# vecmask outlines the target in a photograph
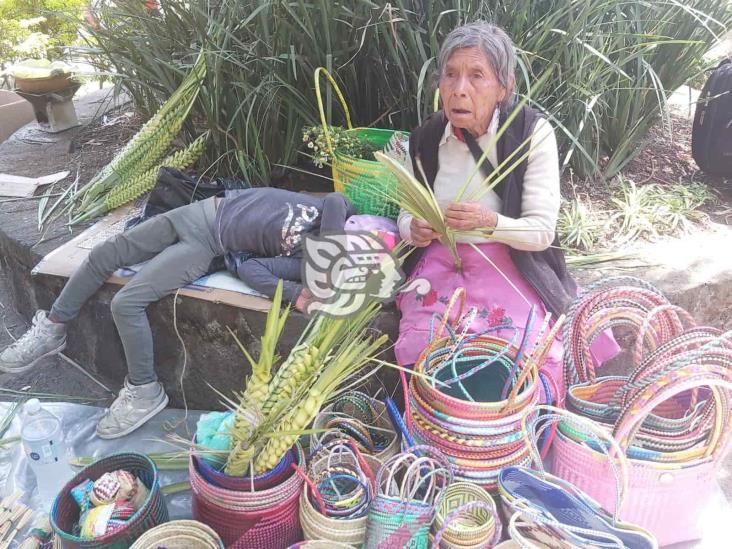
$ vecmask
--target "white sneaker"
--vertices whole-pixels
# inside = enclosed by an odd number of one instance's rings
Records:
[[[30,369],[43,358],[57,354],[64,350],[66,345],[66,324],[50,322],[45,311],[38,310],[32,321],[32,327],[22,336],[0,354],[0,371],[8,373],[21,373]]]
[[[138,386],[132,385],[126,377],[124,385],[117,398],[112,404],[107,413],[99,422],[96,429],[96,434],[102,439],[113,439],[122,437],[127,435],[140,427],[166,407],[169,401],[161,383],[154,382]]]

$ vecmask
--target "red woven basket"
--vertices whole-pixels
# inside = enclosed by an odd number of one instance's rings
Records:
[[[228,549],[248,549],[252,548],[283,549],[302,539],[299,518],[299,498],[303,481],[293,470],[276,486],[252,491],[246,490],[232,490],[220,487],[211,483],[202,475],[195,462],[191,459],[189,469],[192,492],[192,509],[194,519],[207,524],[216,531]],[[296,454],[299,465],[304,466],[304,453],[298,444]]]
[[[65,485],[55,500],[51,511],[50,518],[52,527],[65,549],[127,549],[146,531],[169,520],[168,510],[160,488],[159,475],[157,468],[150,458],[144,455],[135,453],[122,453],[105,457],[86,467]],[[72,534],[74,526],[79,520],[80,508],[71,495],[71,490],[86,479],[95,481],[104,474],[120,469],[126,470],[139,478],[149,488],[149,495],[143,505],[129,520],[126,526],[110,534],[92,539],[83,539]]]

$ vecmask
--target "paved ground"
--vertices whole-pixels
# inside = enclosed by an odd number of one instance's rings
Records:
[[[81,370],[63,358],[55,357],[43,360],[35,369],[18,375],[0,373],[0,388],[4,389],[19,390],[29,387],[31,391],[84,398],[90,402],[100,406],[107,406],[111,401],[111,395],[97,383]],[[0,349],[4,349],[6,345],[12,343],[13,339],[21,336],[28,329],[28,324],[12,307],[4,272],[0,269]],[[7,397],[0,390],[0,401]],[[57,400],[64,400],[61,396]]]

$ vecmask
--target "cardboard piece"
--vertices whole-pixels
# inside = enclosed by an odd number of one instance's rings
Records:
[[[120,232],[126,220],[136,215],[137,211],[133,205],[128,205],[111,213],[63,245],[49,253],[33,268],[32,275],[41,274],[69,278],[87,256],[94,244]],[[221,272],[206,276],[180,290],[180,295],[257,311],[267,312],[270,308],[271,302],[228,273]],[[133,276],[140,266],[133,266],[116,271],[106,282],[123,286]]]
[[[41,177],[32,178],[0,173],[0,196],[4,196],[24,198],[33,196],[38,187],[58,182],[69,176],[70,171],[64,171]]]

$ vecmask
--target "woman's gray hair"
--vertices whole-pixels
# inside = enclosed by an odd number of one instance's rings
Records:
[[[513,42],[504,30],[497,26],[483,21],[466,24],[456,28],[448,34],[441,47],[438,59],[437,76],[440,77],[449,58],[456,50],[465,48],[478,47],[483,51],[500,84],[507,90],[506,97],[500,106],[505,109],[513,103],[514,97],[516,58]]]

